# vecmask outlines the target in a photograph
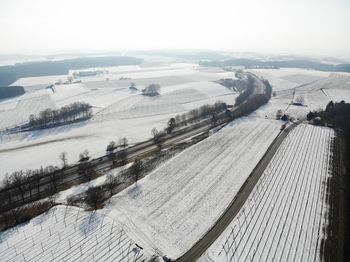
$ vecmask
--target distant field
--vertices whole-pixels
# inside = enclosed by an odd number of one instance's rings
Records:
[[[81,83],[54,85],[59,80],[66,82],[68,75],[23,78],[18,80],[15,84],[21,84],[28,91],[25,95],[6,100],[0,102],[0,130],[27,122],[30,114],[36,114],[47,108],[59,108],[74,102],[86,102],[92,105],[94,115],[92,119],[80,123],[43,130],[21,133],[14,135],[0,135],[0,162],[1,168],[0,179],[5,173],[19,169],[36,168],[50,164],[61,165],[58,156],[63,151],[68,153],[68,160],[71,164],[78,160],[79,153],[87,149],[92,156],[97,156],[105,153],[105,148],[110,141],[116,141],[125,135],[131,144],[150,138],[152,128],[163,129],[170,118],[207,103],[214,104],[218,99],[232,105],[238,94],[212,81],[222,78],[224,74],[229,74],[233,77],[235,73],[220,70],[208,71],[202,71],[198,65],[185,63],[154,66],[131,66],[109,67],[96,76],[81,77]],[[145,97],[138,91],[129,90],[129,86],[132,82],[136,83],[136,87],[142,90],[147,84],[156,83],[161,84],[161,95],[157,97]],[[23,159],[19,164],[16,160],[17,156]],[[52,88],[45,89],[52,84]]]
[[[202,257],[201,261],[318,261],[322,261],[320,254],[322,240],[326,238],[325,231],[328,221],[327,190],[326,186],[330,171],[331,141],[334,136],[334,132],[331,128],[317,127],[303,124],[294,129],[283,142],[239,213],[224,232]]]
[[[348,89],[325,89],[324,92],[325,92],[331,101],[337,102],[344,101],[348,103],[350,102],[350,82],[349,85]]]
[[[343,96],[343,100],[350,99],[349,95],[350,85],[350,75],[345,73],[337,73],[321,72],[312,70],[296,69],[252,69],[254,70],[249,70],[266,79],[271,83],[273,90],[276,94],[268,103],[252,114],[261,117],[275,118],[276,116],[277,110],[282,110],[282,112],[296,119],[300,119],[305,118],[308,112],[315,110],[324,109],[331,100],[339,101]],[[301,99],[303,106],[297,106],[291,105],[294,96],[294,101]]]
[[[4,129],[8,127],[13,127],[16,125],[22,124],[28,121],[30,114],[37,114],[41,111],[47,108],[52,108],[52,109],[56,108],[55,103],[51,100],[50,95],[46,94],[19,100],[14,108],[6,108],[8,109],[0,112],[0,130]],[[1,110],[1,105],[0,108]]]

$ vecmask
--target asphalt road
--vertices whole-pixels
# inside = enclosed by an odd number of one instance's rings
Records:
[[[203,238],[198,241],[194,246],[183,255],[174,261],[183,262],[196,261],[224,231],[238,213],[242,207],[255,186],[261,176],[274,155],[281,144],[288,134],[297,124],[293,124],[288,127],[282,131],[280,133],[271,144],[270,146],[262,158],[252,172],[226,210],[219,219],[214,225],[206,234]]]

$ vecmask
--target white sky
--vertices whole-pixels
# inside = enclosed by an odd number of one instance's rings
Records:
[[[32,53],[41,54],[53,52],[76,51],[104,51],[136,49],[209,49],[233,51],[246,51],[344,56],[350,57],[350,0],[209,0],[108,0],[0,0],[0,54],[17,53]]]

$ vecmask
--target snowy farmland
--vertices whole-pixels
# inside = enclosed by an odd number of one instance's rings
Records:
[[[229,204],[279,131],[282,122],[274,120],[264,120],[251,117],[247,117],[240,120],[235,121],[217,133],[181,153],[161,166],[139,182],[123,191],[112,198],[112,203],[107,207],[109,216],[121,219],[131,231],[144,237],[145,245],[155,246],[165,254],[173,258],[178,257],[186,251],[205,234],[208,229],[212,226]]]
[[[224,73],[226,77],[234,77],[234,73],[219,70],[204,72],[197,64],[171,64],[149,67],[135,66],[107,68],[106,73],[92,77],[81,78],[81,83],[54,85],[49,88],[45,88],[59,80],[66,81],[68,76],[57,76],[25,78],[19,80],[12,85],[24,85],[25,89],[31,91],[22,96],[0,101],[0,130],[22,124],[28,120],[30,114],[36,114],[47,108],[59,108],[74,102],[86,102],[92,104],[94,115],[92,119],[79,123],[43,130],[20,133],[13,135],[0,132],[0,179],[6,173],[21,169],[32,169],[48,165],[60,165],[58,156],[62,152],[67,152],[69,164],[77,161],[79,153],[87,149],[93,157],[103,155],[107,144],[112,140],[116,141],[120,138],[125,136],[131,144],[151,138],[151,128],[164,129],[169,119],[177,114],[187,112],[204,104],[212,104],[219,100],[231,104],[235,102],[236,93],[213,81],[222,78]],[[140,89],[151,83],[161,83],[161,95],[157,97],[147,97],[142,95],[140,91],[128,89],[131,82],[136,83],[136,87]],[[17,160],[18,156],[23,159],[20,164]]]
[[[321,261],[321,243],[325,236],[324,229],[327,224],[327,191],[326,186],[330,171],[329,163],[330,159],[331,141],[334,136],[334,132],[331,128],[318,127],[302,124],[293,130],[283,142],[242,208],[230,225],[202,257],[200,261]]]
[[[342,100],[346,101],[350,99],[350,75],[346,74],[333,73],[310,70],[288,68],[290,69],[256,69],[248,70],[268,80],[269,80],[276,95],[271,98],[267,105],[264,105],[253,114],[260,117],[276,118],[277,109],[282,111],[282,112],[296,119],[301,119],[305,118],[308,112],[325,108],[328,103],[332,100],[338,102]],[[300,100],[303,106],[290,105],[294,102],[299,102]]]
[[[47,212],[33,219],[29,222],[6,231],[0,234],[0,247],[1,261],[90,261],[131,261],[129,262],[143,261],[146,257],[145,253],[135,245],[135,243],[126,233],[122,225],[100,213],[86,212],[74,207],[57,206],[52,208]]]

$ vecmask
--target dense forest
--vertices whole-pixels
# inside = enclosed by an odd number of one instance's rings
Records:
[[[70,104],[61,108],[57,110],[53,110],[49,108],[41,112],[37,115],[30,115],[28,125],[30,129],[38,129],[50,127],[67,124],[88,119],[92,117],[91,105],[87,103],[79,102],[74,103]]]
[[[16,96],[24,94],[25,92],[24,88],[21,86],[14,86],[6,87],[0,86],[0,99],[10,98]]]
[[[18,79],[24,77],[46,76],[49,75],[60,75],[67,74],[70,69],[82,69],[96,67],[103,67],[123,65],[134,65],[141,64],[143,60],[138,58],[125,56],[108,56],[104,57],[91,57],[71,59],[56,61],[49,61],[33,62],[19,63],[14,65],[8,66],[0,66],[0,85],[6,86],[14,82]]]
[[[219,67],[234,66],[242,66],[248,68],[262,67],[279,68],[300,68],[311,69],[330,72],[350,72],[350,64],[341,64],[335,65],[316,62],[305,60],[297,60],[275,61],[263,61],[251,59],[229,59],[231,60],[217,61],[204,61],[199,64],[206,66],[215,66]]]

